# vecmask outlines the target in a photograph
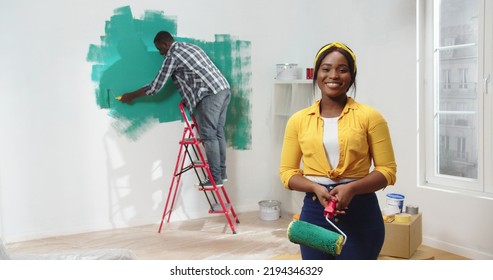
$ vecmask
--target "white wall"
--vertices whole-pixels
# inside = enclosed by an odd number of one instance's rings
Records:
[[[295,62],[304,68],[311,66],[316,51],[324,44],[336,40],[345,42],[356,52],[358,65],[357,100],[372,105],[382,112],[389,122],[398,164],[398,184],[378,194],[383,204],[385,192],[395,191],[407,195],[407,201],[419,205],[423,213],[424,242],[477,258],[493,258],[492,225],[464,217],[478,217],[492,210],[491,201],[417,188],[416,29],[415,0],[350,1],[253,0],[247,1],[162,0],[128,1],[75,1],[49,0],[44,2],[18,0],[0,2],[0,28],[2,39],[0,75],[0,127],[2,134],[0,138],[0,219],[5,241],[10,242],[56,235],[153,223],[159,223],[176,156],[182,127],[178,122],[155,125],[136,142],[129,140],[114,131],[112,118],[96,106],[91,79],[91,64],[85,61],[89,45],[101,43],[99,36],[104,35],[104,25],[116,8],[130,4],[134,17],[140,17],[145,10],[163,10],[165,15],[176,16],[178,21],[178,35],[204,40],[213,40],[215,34],[230,34],[251,42],[252,70],[251,87],[252,149],[247,151],[228,150],[229,194],[238,212],[258,210],[257,202],[263,199],[278,199],[283,201],[283,213],[299,212],[299,196],[283,189],[278,178],[278,159],[272,139],[279,136],[272,131],[271,104],[272,85],[276,63]],[[193,188],[183,189],[172,220],[208,216],[204,196]],[[450,212],[455,205],[468,209],[467,213]],[[191,175],[184,179],[189,186],[195,180]],[[444,218],[444,213],[455,214]]]

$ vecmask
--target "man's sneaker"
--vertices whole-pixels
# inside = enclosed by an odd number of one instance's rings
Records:
[[[204,180],[200,183],[195,183],[195,186],[198,187],[212,187],[212,183],[207,179],[205,180]],[[223,186],[222,182],[221,184],[217,184],[216,182],[216,187],[221,187]]]
[[[223,176],[222,179],[223,182],[227,182],[228,180],[227,176]]]

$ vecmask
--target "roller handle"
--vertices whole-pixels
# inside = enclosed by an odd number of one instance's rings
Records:
[[[337,199],[335,198],[333,198],[333,199],[329,201],[327,206],[325,207],[324,212],[324,216],[325,216],[331,219],[333,217],[336,210]]]
[[[337,198],[333,197],[328,203],[324,210],[324,214],[325,218],[329,224],[331,224],[343,237],[343,241],[342,245],[344,245],[345,244],[347,239],[347,235],[334,224],[330,219],[331,219],[334,217],[336,209],[336,205],[338,201]]]

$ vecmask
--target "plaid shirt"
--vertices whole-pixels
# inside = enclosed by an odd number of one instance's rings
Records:
[[[215,94],[219,92],[230,88],[229,83],[201,48],[195,45],[183,42],[177,42],[175,41],[170,48],[162,65],[155,79],[150,83],[143,87],[147,95],[153,95],[160,91],[170,76],[178,89],[185,102],[185,104],[189,110],[193,110],[198,102],[203,98],[211,93]]]

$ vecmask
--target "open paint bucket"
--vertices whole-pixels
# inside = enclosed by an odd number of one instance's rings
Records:
[[[399,208],[399,212],[402,213],[404,202],[405,196],[401,194],[395,193],[390,193],[386,195],[387,201],[387,205],[391,207],[393,206],[397,206]]]
[[[258,203],[260,212],[259,216],[261,220],[269,221],[274,220],[278,220],[281,216],[280,212],[280,208],[281,202],[276,200],[263,200]]]

